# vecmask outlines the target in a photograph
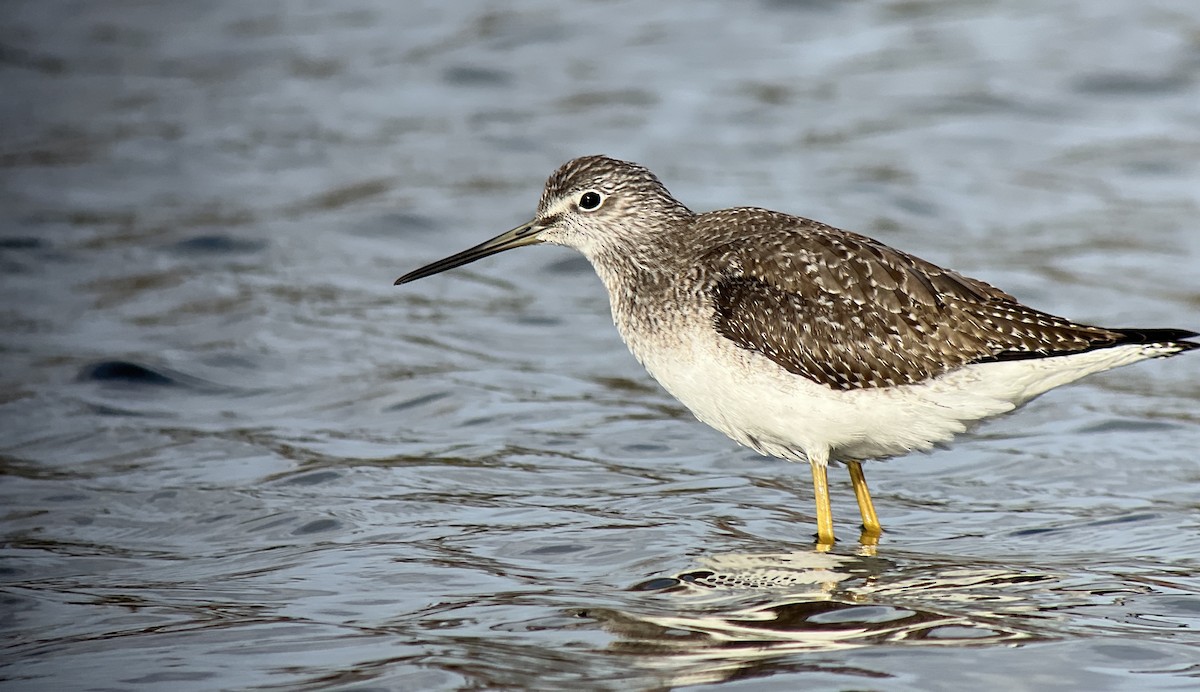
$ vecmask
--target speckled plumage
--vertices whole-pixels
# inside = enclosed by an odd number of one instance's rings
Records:
[[[1197,348],[1193,332],[1174,329],[1112,329],[1080,324],[1027,307],[1005,292],[860,235],[800,217],[748,206],[696,214],[675,199],[644,166],[593,155],[565,163],[548,179],[534,220],[494,239],[403,276],[396,283],[412,281],[514,247],[545,241],[577,249],[591,262],[609,292],[614,321],[633,354],[663,386],[705,422],[762,453],[812,463],[817,491],[821,540],[833,541],[823,469],[831,459],[849,462],[866,528],[879,530],[858,461],[923,449],[948,440],[978,420],[1009,411],[1050,389],[1102,370]]]
[[[914,384],[971,363],[1070,354],[1138,340],[1145,335],[1079,324],[1024,306],[1009,295],[985,283],[942,268],[862,236],[806,219],[758,209],[733,209],[697,216],[693,235],[713,238],[718,244],[702,261],[715,273],[711,290],[717,331],[744,347],[761,353],[790,372],[839,390]],[[1181,337],[1159,333],[1154,339]]]

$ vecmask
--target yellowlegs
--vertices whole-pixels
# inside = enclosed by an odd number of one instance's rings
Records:
[[[608,290],[614,322],[632,353],[661,384],[701,420],[761,454],[810,463],[816,499],[818,546],[835,541],[826,469],[830,461],[847,464],[862,519],[862,541],[873,543],[882,530],[862,471],[862,461],[929,449],[985,418],[1008,412],[1046,391],[1091,374],[1200,347],[1194,332],[1177,329],[1116,329],[1081,324],[1029,308],[993,286],[940,267],[867,237],[804,218],[758,208],[742,207],[696,214],[674,198],[648,168],[600,155],[569,160],[547,180],[535,219],[474,247],[397,278],[397,286],[513,248],[543,242],[575,248],[589,260]]]

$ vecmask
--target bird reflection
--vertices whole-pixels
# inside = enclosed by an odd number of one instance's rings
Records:
[[[907,567],[877,556],[872,547],[862,546],[855,555],[815,551],[771,554],[724,554],[697,558],[697,568],[637,584],[632,590],[654,592],[668,598],[648,602],[643,612],[608,610],[587,612],[620,638],[611,648],[637,658],[640,665],[662,672],[669,686],[701,684],[803,670],[820,670],[822,665],[794,654],[835,651],[885,644],[938,645],[1013,645],[1043,638],[1024,621],[1035,608],[1020,598],[1003,598],[1006,587],[1054,578],[993,568],[948,565]],[[836,673],[876,678],[887,674],[866,668],[849,670],[842,660]]]

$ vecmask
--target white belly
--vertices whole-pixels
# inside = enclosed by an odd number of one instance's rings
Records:
[[[843,391],[831,389],[785,370],[766,357],[739,347],[713,330],[685,327],[670,335],[667,349],[660,333],[651,341],[623,334],[632,351],[655,378],[701,420],[744,445],[766,455],[821,464],[834,460],[862,460],[925,450],[966,430],[971,423],[1010,411],[1050,389],[1091,374],[1166,353],[1162,350],[1140,345],[1129,345],[1066,356],[969,365],[920,384]]]

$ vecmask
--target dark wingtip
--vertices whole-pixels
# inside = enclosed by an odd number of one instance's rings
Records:
[[[1167,346],[1177,349],[1166,355],[1172,355],[1200,348],[1200,343],[1187,340],[1200,337],[1200,333],[1179,329],[1105,328],[1106,331],[1120,335],[1115,339],[1097,339],[1088,346],[1080,349],[1056,351],[1008,351],[997,353],[985,358],[977,359],[973,362],[1011,361],[1069,355],[1130,344],[1150,344]]]
[[[1179,348],[1184,351],[1200,348],[1200,343],[1188,340],[1200,337],[1200,333],[1179,329],[1157,329],[1119,328],[1109,330],[1122,335],[1116,344],[1170,344]]]

